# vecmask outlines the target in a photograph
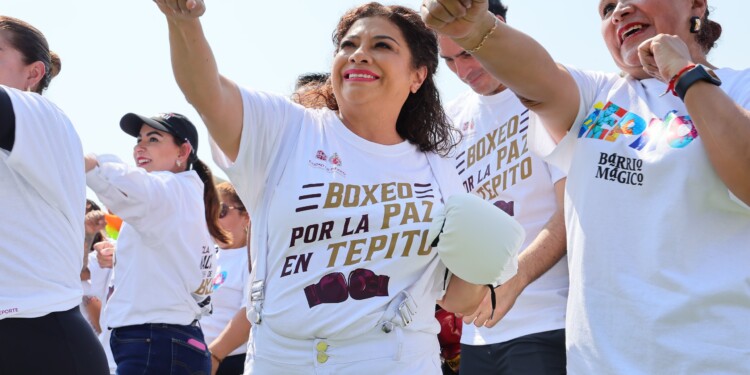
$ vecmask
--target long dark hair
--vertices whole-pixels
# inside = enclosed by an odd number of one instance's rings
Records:
[[[197,158],[194,150],[191,150],[191,154],[188,159],[187,170],[192,169],[197,173],[204,185],[204,195],[205,217],[208,229],[212,237],[224,243],[231,243],[232,239],[231,234],[224,230],[219,223],[220,200],[216,188],[212,172],[206,163]],[[188,141],[183,138],[179,138],[173,135],[174,143],[180,146]]]
[[[34,91],[40,94],[48,87],[51,81],[61,70],[61,61],[59,57],[56,53],[50,51],[48,43],[44,35],[36,28],[24,21],[12,17],[4,16],[0,16],[0,30],[8,32],[8,39],[10,44],[22,54],[25,64],[31,64],[37,61],[41,61],[45,67],[45,72],[44,76],[38,83],[34,89]]]
[[[405,38],[412,56],[412,67],[416,69],[423,66],[427,68],[427,74],[423,83],[416,93],[410,93],[402,107],[397,120],[396,129],[401,137],[418,146],[421,151],[426,152],[433,151],[445,156],[456,144],[456,135],[443,109],[434,79],[438,64],[438,49],[436,34],[424,24],[419,14],[411,9],[397,5],[387,6],[375,2],[371,2],[349,10],[341,18],[332,35],[332,40],[337,52],[342,39],[357,20],[370,17],[383,17],[399,28]],[[300,96],[299,101],[303,103],[313,103],[312,107],[324,106],[332,110],[339,109],[333,90],[330,78],[323,85]]]

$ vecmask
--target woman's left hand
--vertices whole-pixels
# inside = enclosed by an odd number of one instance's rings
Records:
[[[660,34],[641,43],[638,50],[641,63],[645,72],[654,77],[664,82],[668,82],[671,78],[686,66],[692,63],[690,52],[687,45],[678,36],[664,34]]]
[[[85,215],[85,231],[86,235],[93,235],[105,228],[106,224],[104,212],[100,210],[95,210],[90,212]]]

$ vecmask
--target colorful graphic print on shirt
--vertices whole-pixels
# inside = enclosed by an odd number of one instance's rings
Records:
[[[648,123],[640,116],[611,102],[604,104],[597,102],[594,106],[592,111],[583,121],[578,133],[578,138],[586,138],[614,142],[619,139],[624,138],[630,148],[647,153],[655,151],[661,146],[665,145],[672,149],[683,149],[698,137],[697,129],[689,116],[678,116],[675,110],[669,111],[663,119],[652,118]],[[596,178],[629,185],[640,186],[644,185],[643,159],[629,157],[613,153],[602,153],[597,164]]]
[[[226,270],[221,270],[221,266],[217,266],[216,276],[213,281],[213,289],[212,289],[214,292],[222,286],[226,281],[228,274]]]

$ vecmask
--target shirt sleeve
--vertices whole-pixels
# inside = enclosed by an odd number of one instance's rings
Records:
[[[243,124],[239,152],[236,160],[230,160],[211,139],[211,150],[215,162],[228,176],[236,188],[241,199],[246,205],[251,215],[256,209],[261,199],[272,168],[273,162],[284,142],[291,141],[285,135],[292,126],[300,126],[305,113],[304,108],[292,102],[284,96],[241,88],[243,107]]]
[[[584,120],[601,92],[612,86],[619,76],[615,74],[609,74],[598,72],[583,71],[566,65],[566,68],[576,83],[580,100],[576,117],[568,133],[560,142],[556,144],[547,130],[540,118],[533,113],[530,115],[529,140],[531,150],[553,166],[559,169],[563,174],[567,175],[575,148],[579,126]]]
[[[15,116],[11,100],[3,86],[0,86],[0,149],[11,151],[15,140]]]
[[[154,172],[150,173],[141,168],[127,165],[114,155],[97,156],[99,165],[86,174],[87,185],[95,192],[104,205],[130,225],[134,227],[141,233],[160,233],[164,225],[175,222],[170,216],[175,214],[177,206],[196,197],[194,193],[185,188],[179,179],[178,175],[171,172]],[[194,171],[181,172],[197,179],[195,189],[201,189],[197,196],[202,199],[202,184]]]
[[[553,165],[547,163],[547,167],[548,167],[552,183],[555,184],[559,181],[567,177],[567,174],[562,171],[562,170],[558,168]]]
[[[738,71],[730,69],[720,69],[716,71],[716,73],[722,81],[722,87],[727,94],[729,96],[740,106],[746,110],[750,110],[750,69]],[[727,191],[731,200],[746,209],[750,210],[750,206],[742,201],[730,191]]]

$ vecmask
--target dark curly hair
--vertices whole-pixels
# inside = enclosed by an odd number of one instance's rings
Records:
[[[396,129],[401,137],[418,146],[421,151],[426,152],[433,151],[446,156],[456,145],[456,135],[443,109],[434,79],[438,64],[438,48],[436,34],[426,26],[417,12],[409,8],[393,5],[387,7],[375,1],[349,10],[341,18],[332,35],[332,40],[337,54],[342,39],[357,20],[372,17],[383,17],[398,27],[404,36],[412,56],[412,68],[426,67],[427,73],[425,80],[416,93],[410,93],[402,107],[397,120]],[[302,95],[300,103],[310,103],[312,107],[326,107],[334,111],[339,109],[333,90],[330,78],[323,85]]]
[[[720,38],[722,32],[722,28],[720,24],[708,18],[710,13],[709,9],[707,7],[702,20],[702,27],[696,35],[696,40],[702,48],[704,53],[708,54],[709,51],[716,45],[716,41]]]

